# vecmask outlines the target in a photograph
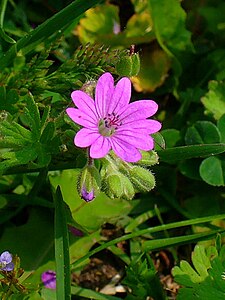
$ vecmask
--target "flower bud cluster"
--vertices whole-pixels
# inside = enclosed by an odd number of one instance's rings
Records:
[[[103,166],[101,170],[101,175],[103,183],[103,188],[106,194],[111,198],[123,198],[129,200],[131,200],[137,192],[147,192],[154,188],[155,184],[155,178],[151,171],[145,168],[146,166],[150,166],[158,163],[158,157],[155,151],[149,152],[143,152],[143,158],[135,164],[128,163],[123,161],[117,157],[114,153],[111,153],[104,158]]]
[[[102,164],[100,172],[96,167],[93,162],[91,164],[87,164],[83,169],[80,174],[78,182],[78,190],[81,197],[83,199],[87,202],[93,201],[102,189],[110,198],[121,198],[131,200],[137,192],[147,192],[155,187],[155,178],[151,171],[145,168],[154,165],[158,163],[158,154],[154,151],[146,152],[142,151],[142,159],[135,163],[124,162],[111,151],[110,154],[106,155],[101,161]]]

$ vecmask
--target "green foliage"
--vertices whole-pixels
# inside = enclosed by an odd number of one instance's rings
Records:
[[[206,112],[212,114],[215,119],[218,120],[224,113],[225,115],[225,100],[224,98],[225,86],[223,82],[214,81],[210,81],[212,82],[209,82],[209,90],[206,94],[202,99],[202,101],[206,109]]]
[[[176,75],[178,78],[181,74],[183,61],[181,61],[181,56],[186,52],[193,52],[193,45],[191,41],[191,33],[186,29],[185,22],[186,18],[186,14],[178,0],[167,1],[165,0],[156,1],[158,0],[150,0],[148,1],[151,14],[153,21],[153,29],[158,42],[161,47],[168,55],[172,59],[173,63],[173,68]]]
[[[57,289],[56,291],[57,295],[57,299],[67,300],[71,300],[70,277],[70,272],[69,241],[66,214],[61,192],[58,186],[55,193],[55,249],[56,271],[57,276],[56,283]]]
[[[149,23],[151,23],[151,18],[148,13],[144,12],[138,15],[134,15],[129,19],[125,30],[123,32],[121,29],[119,17],[119,10],[117,6],[113,5],[105,4],[96,7],[89,10],[85,13],[85,17],[80,21],[80,25],[78,26],[77,33],[82,43],[85,44],[89,42],[94,43],[98,42],[98,43],[115,46],[121,46],[128,47],[132,44],[137,44],[147,42],[153,40],[154,36],[149,28]]]
[[[126,271],[126,275],[123,282],[130,287],[132,291],[131,295],[128,295],[126,299],[146,299],[147,296],[150,296],[156,299],[165,299],[165,296],[163,292],[155,269],[150,257],[147,255],[143,256],[142,254],[137,260],[131,262],[129,266]]]
[[[93,202],[89,203],[89,205],[85,205],[84,200],[81,199],[78,193],[76,184],[79,176],[80,170],[76,169],[77,170],[64,170],[60,175],[54,174],[50,177],[51,183],[55,189],[59,185],[61,189],[64,201],[69,207],[72,214],[73,219],[85,230],[89,232],[97,231],[105,222],[112,222],[121,216],[125,215],[127,211],[131,210],[131,205],[126,201],[119,198],[113,200],[107,197],[104,193],[100,193]],[[112,207],[109,211],[108,207]]]
[[[210,246],[206,248],[202,245],[197,245],[194,250],[192,254],[192,261],[193,267],[186,261],[181,261],[179,266],[174,267],[172,272],[174,277],[177,282],[183,286],[179,291],[177,299],[207,299],[211,300],[215,299],[223,299],[225,291],[225,284],[223,276],[224,268],[224,247],[218,252],[215,246]]]
[[[220,124],[220,129],[214,124],[208,121],[198,121],[188,128],[185,137],[186,144],[190,145],[193,144],[209,144],[214,143],[218,145],[221,143],[221,145],[224,145],[221,136],[223,133],[223,118],[221,118],[221,121],[217,123]],[[224,185],[223,156],[212,156],[214,157],[209,157],[205,159],[200,163],[199,170],[199,174],[203,180],[209,184],[214,185]]]
[[[120,299],[115,295],[107,295],[84,287],[79,280],[87,269],[93,266],[93,258],[110,253],[116,272],[125,275],[125,281],[105,283],[116,290],[117,284],[127,285],[125,299],[144,299],[149,296],[155,299],[175,298],[168,290],[163,291],[158,275],[164,280],[170,269],[155,269],[148,252],[153,252],[152,258],[165,249],[173,256],[172,262],[181,256],[185,258],[172,271],[176,281],[181,285],[177,299],[224,299],[225,291],[225,252],[221,237],[216,239],[216,247],[208,246],[211,242],[200,242],[214,238],[219,234],[224,235],[224,225],[225,145],[225,79],[224,20],[225,6],[223,0],[213,1],[146,0],[111,1],[85,0],[13,1],[2,0],[0,7],[0,175],[0,254],[7,249],[13,254],[17,269],[11,275],[0,270],[0,299],[49,300],[77,298],[98,299]],[[86,152],[74,146],[73,139],[80,127],[72,122],[65,113],[66,108],[73,105],[70,95],[73,90],[81,89],[94,97],[94,90],[98,77],[105,72],[111,72],[117,82],[123,76],[129,77],[133,84],[132,101],[139,99],[153,99],[160,105],[156,118],[162,122],[163,130],[154,136],[156,151],[142,152],[142,159],[134,164],[128,164],[118,159],[113,153],[100,160],[95,160],[92,171],[86,172],[87,159]],[[47,270],[57,270],[57,292],[44,287],[41,281],[41,274]],[[82,188],[79,184],[79,178],[89,193],[95,188],[96,199],[88,204],[80,197]],[[186,244],[195,245],[191,263],[188,262],[189,247],[179,248]],[[93,286],[100,291],[101,287]]]
[[[28,129],[14,121],[6,120],[11,118],[9,117],[0,122],[1,137],[0,144],[2,148],[1,155],[0,170],[4,172],[7,168],[28,164],[30,169],[35,168],[41,168],[47,166],[50,162],[51,158],[51,154],[58,152],[57,146],[57,141],[55,138],[55,126],[53,122],[49,121],[49,115],[50,111],[49,107],[46,107],[41,118],[38,108],[31,94],[29,94],[23,97],[24,103],[27,107],[24,107],[23,121]]]
[[[26,54],[33,51],[34,47],[38,45],[47,39],[52,35],[59,31],[59,35],[61,35],[63,30],[71,24],[74,19],[78,17],[89,8],[98,3],[100,1],[92,0],[85,3],[79,0],[80,1],[73,2],[69,5],[63,9],[57,14],[56,14],[37,27],[33,30],[27,35],[18,40],[4,55],[4,56],[0,58],[0,63],[2,68],[8,66],[16,56],[18,51],[22,50],[22,54]]]

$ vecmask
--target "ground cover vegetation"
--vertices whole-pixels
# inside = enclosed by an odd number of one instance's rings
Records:
[[[182,299],[219,300],[225,298],[225,249],[224,242],[225,222],[225,159],[225,3],[221,0],[129,0],[123,1],[47,0],[0,0],[0,235],[0,299],[7,300],[128,299]]]

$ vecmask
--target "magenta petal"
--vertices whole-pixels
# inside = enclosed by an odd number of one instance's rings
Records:
[[[131,96],[131,83],[129,79],[125,77],[121,79],[120,79],[118,83],[116,85],[111,101],[107,101],[108,105],[108,113],[112,114],[110,113],[114,112],[116,115],[121,113],[119,112],[124,109],[129,103]]]
[[[79,147],[83,148],[84,147],[88,147],[93,143],[100,137],[100,134],[98,132],[88,128],[83,128],[79,131],[78,131],[74,139],[74,144]]]
[[[153,138],[149,135],[145,134],[141,134],[140,132],[133,130],[135,131],[127,130],[123,130],[116,134],[115,137],[118,142],[124,141],[125,142],[132,145],[138,149],[148,151],[153,149],[154,147],[154,143]]]
[[[140,160],[142,156],[141,155],[139,151],[132,145],[123,141],[119,140],[114,136],[111,140],[112,148],[118,157],[127,162],[136,162]]]
[[[87,114],[83,112],[79,109],[73,108],[68,108],[67,107],[66,112],[71,119],[76,123],[82,126],[90,128],[96,128],[97,126],[97,121],[93,119]]]
[[[71,96],[74,103],[80,110],[88,115],[94,119],[97,119],[97,115],[94,101],[89,95],[82,91],[78,90],[72,92]]]
[[[108,103],[110,103],[113,95],[114,89],[114,80],[111,74],[109,73],[104,73],[99,79],[96,86],[95,95],[95,103],[97,112],[100,118],[104,118],[107,114],[108,113],[107,108]]]
[[[111,148],[111,144],[109,139],[100,135],[99,135],[98,139],[93,142],[90,148],[90,156],[93,158],[101,158],[105,156],[109,152]]]
[[[42,281],[46,288],[52,289],[56,289],[56,272],[52,271],[53,270],[49,270],[47,271],[42,273],[41,278]]]
[[[155,114],[158,108],[158,107],[157,103],[152,100],[139,100],[141,101],[136,101],[132,103],[130,103],[128,107],[120,114],[120,120],[124,123],[135,121],[148,118]]]
[[[121,130],[127,130],[125,129],[132,130],[137,130],[138,132],[150,134],[157,132],[161,129],[162,126],[161,123],[155,120],[148,119],[146,120],[141,120],[129,122],[124,121],[123,126],[120,127],[118,131],[119,132],[121,127]]]

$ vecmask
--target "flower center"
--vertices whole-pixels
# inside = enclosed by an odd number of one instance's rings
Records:
[[[118,127],[122,125],[122,122],[120,122],[119,115],[114,114],[116,113],[110,113],[112,114],[108,114],[107,116],[100,120],[98,125],[99,133],[104,136],[112,136],[118,128]]]
[[[5,261],[1,261],[0,264],[0,269],[2,269],[6,267],[7,266],[7,262]]]

